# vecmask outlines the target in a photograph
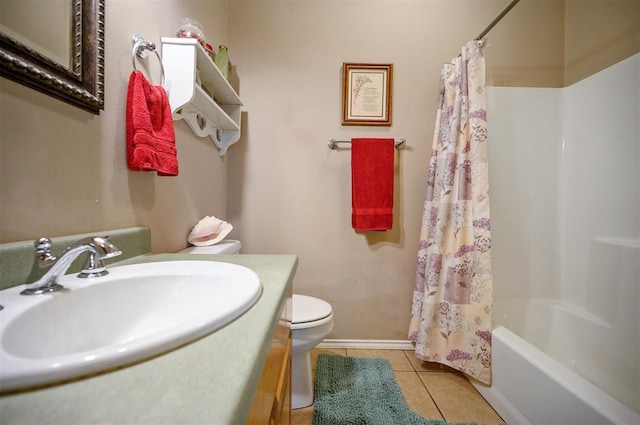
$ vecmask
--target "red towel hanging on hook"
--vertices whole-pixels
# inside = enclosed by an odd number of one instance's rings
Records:
[[[178,170],[177,151],[175,145],[175,133],[172,115],[167,94],[162,86],[152,85],[146,78],[141,71],[133,71],[130,76],[127,94],[126,113],[126,132],[127,160],[129,171],[157,171],[158,176],[178,176]]]

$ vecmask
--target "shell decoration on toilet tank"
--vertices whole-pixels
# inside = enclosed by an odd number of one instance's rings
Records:
[[[213,216],[206,216],[195,224],[187,238],[187,241],[194,246],[208,246],[213,245],[223,240],[234,227],[229,223]]]

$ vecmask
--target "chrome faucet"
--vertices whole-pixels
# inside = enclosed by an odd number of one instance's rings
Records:
[[[72,263],[82,252],[89,251],[89,257],[82,268],[82,272],[77,276],[83,278],[105,276],[108,272],[102,260],[123,254],[120,250],[105,237],[94,236],[79,240],[71,245],[57,258],[51,254],[51,240],[47,238],[41,238],[35,241],[36,253],[40,267],[52,266],[43,276],[33,283],[26,284],[26,289],[21,292],[22,295],[38,295],[60,290],[64,287],[57,283],[58,278],[64,275]]]

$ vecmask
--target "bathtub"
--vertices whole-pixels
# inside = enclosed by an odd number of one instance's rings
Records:
[[[487,87],[487,96],[490,148],[488,152],[490,166],[494,327],[493,344],[493,383],[490,387],[476,386],[509,424],[569,425],[574,424],[640,424],[640,314],[640,238],[638,198],[638,101],[640,54],[635,55],[565,88]]]
[[[635,425],[640,424],[640,415],[590,382],[500,324],[493,330],[493,379],[491,387],[477,382],[472,383],[509,425],[587,425],[622,424]]]

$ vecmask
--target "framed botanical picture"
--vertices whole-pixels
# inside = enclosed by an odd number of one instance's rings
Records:
[[[343,63],[343,86],[342,109],[342,125],[383,126],[391,126],[392,118],[392,88],[393,64],[379,64]]]

